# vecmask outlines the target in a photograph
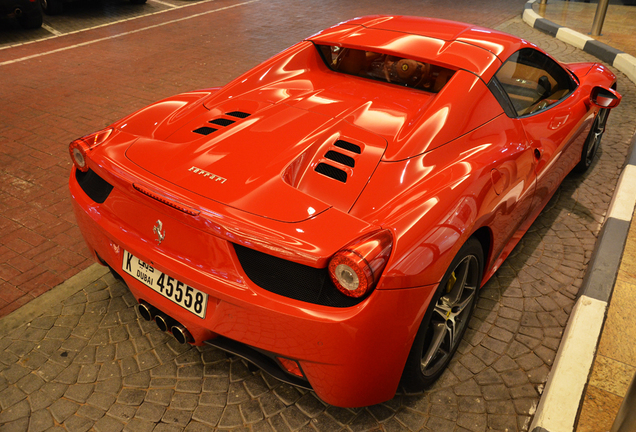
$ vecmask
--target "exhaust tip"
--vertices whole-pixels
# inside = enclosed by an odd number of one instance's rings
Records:
[[[155,312],[153,307],[148,305],[144,303],[139,303],[138,308],[139,313],[143,319],[147,321],[151,321],[154,317],[156,312]]]
[[[15,16],[20,17],[22,14],[22,10],[20,8],[16,8],[14,12],[15,14]]]
[[[155,317],[155,321],[158,328],[162,331],[167,331],[169,328],[168,319],[165,317],[161,315],[156,315]]]
[[[189,343],[193,342],[193,338],[189,331],[184,327],[180,325],[179,325],[171,327],[171,331],[173,335],[178,342],[182,344]]]

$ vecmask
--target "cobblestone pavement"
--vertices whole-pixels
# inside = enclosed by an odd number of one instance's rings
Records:
[[[82,430],[117,431],[209,430],[213,428],[241,431],[301,430],[306,431],[421,431],[441,432],[526,431],[543,388],[607,208],[634,129],[636,87],[618,73],[624,103],[611,114],[600,157],[586,176],[570,175],[510,257],[483,290],[468,332],[449,368],[427,393],[412,395],[400,394],[386,403],[359,409],[342,409],[325,405],[312,394],[280,383],[259,371],[251,371],[240,359],[229,359],[217,349],[184,347],[149,323],[139,319],[133,308],[135,303],[127,289],[108,274],[25,325],[0,337],[0,431]],[[591,56],[528,27],[517,18],[498,26],[503,30],[527,38],[564,61],[595,61]],[[193,75],[185,74],[188,86]]]

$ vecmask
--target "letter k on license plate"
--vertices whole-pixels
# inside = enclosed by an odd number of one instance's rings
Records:
[[[124,249],[122,269],[127,273],[168,299],[201,318],[205,318],[208,299],[208,295],[175,279],[156,269],[133,255]]]

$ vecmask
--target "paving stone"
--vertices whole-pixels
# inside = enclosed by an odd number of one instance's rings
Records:
[[[483,385],[494,384],[502,382],[502,380],[499,373],[495,372],[492,368],[488,368],[477,374],[474,378],[477,384],[481,386]]]
[[[94,384],[74,384],[76,385],[69,386],[67,390],[65,391],[64,396],[69,399],[76,402],[81,403],[85,403],[93,392],[94,388]]]
[[[199,399],[199,395],[186,393],[174,393],[169,402],[171,408],[191,410],[195,408]],[[165,400],[165,394],[163,398]]]
[[[95,385],[95,392],[107,393],[115,397],[119,392],[122,386],[122,379],[119,377],[113,377],[106,380],[99,382]]]
[[[134,418],[128,422],[124,428],[124,431],[133,432],[151,432],[156,427],[156,423],[136,418]]]
[[[506,400],[510,398],[509,392],[507,387],[503,384],[495,384],[493,385],[482,386],[481,391],[483,396],[486,401],[499,400]]]
[[[18,364],[14,363],[2,372],[2,375],[6,380],[9,384],[13,384],[20,380],[31,372],[29,369]]]
[[[239,406],[242,417],[245,424],[249,424],[256,423],[262,420],[264,417],[263,411],[260,409],[260,405],[258,400],[251,400]]]
[[[75,415],[68,418],[64,423],[65,428],[69,431],[74,432],[84,432],[90,429],[94,422],[88,419]]]
[[[136,418],[153,422],[158,422],[162,417],[166,409],[164,406],[148,402],[144,402],[138,409],[135,415]]]
[[[29,395],[27,399],[32,411],[35,411],[49,407],[56,399],[53,398],[45,392],[40,389],[40,390]]]
[[[50,412],[46,410],[40,410],[32,413],[29,420],[29,432],[41,432],[50,428],[54,426],[54,422]]]
[[[487,418],[486,414],[476,413],[460,413],[457,423],[458,426],[472,432],[483,432],[486,430]]]
[[[296,402],[301,396],[300,392],[296,388],[286,384],[282,384],[273,391],[281,400],[285,405],[290,405]]]
[[[272,393],[268,393],[259,398],[262,409],[266,417],[270,417],[280,412],[285,408],[285,404],[277,397]]]
[[[460,412],[471,413],[486,413],[486,408],[485,401],[482,397],[468,396],[458,397],[458,407]]]
[[[76,403],[66,399],[59,399],[49,406],[49,411],[50,411],[54,419],[57,423],[63,423],[66,419],[74,414],[79,409],[79,405]]]
[[[104,416],[95,423],[94,428],[97,432],[118,432],[124,429],[124,423],[113,418],[108,416]]]
[[[437,417],[430,417],[426,423],[426,426],[429,430],[437,432],[453,432],[455,428],[456,423],[453,421],[451,421]]]
[[[8,408],[25,399],[27,395],[24,392],[13,386],[9,386],[4,390],[0,392],[0,406],[4,410]]]
[[[102,381],[114,377],[121,377],[122,374],[119,362],[115,361],[109,361],[102,364],[99,372],[97,378],[98,381]]]
[[[117,398],[117,403],[125,405],[135,406],[139,406],[145,400],[146,394],[145,390],[136,389],[124,388],[119,394]]]
[[[544,383],[548,380],[549,370],[544,364],[538,368],[532,370],[527,373],[529,379],[531,383],[535,384],[539,384]]]
[[[510,414],[514,415],[516,412],[515,407],[512,401],[508,400],[499,400],[495,401],[486,401],[486,408],[489,414]]]
[[[313,418],[317,416],[325,410],[325,404],[318,399],[313,393],[307,393],[296,402],[296,406],[306,415]]]
[[[481,343],[482,346],[500,355],[504,353],[508,347],[508,343],[495,339],[489,336],[485,336]]]
[[[168,408],[165,412],[162,418],[162,422],[175,425],[182,427],[186,427],[192,416],[192,411],[188,410],[183,410]]]
[[[36,374],[30,373],[19,380],[16,384],[17,387],[28,395],[32,393],[42,387],[46,382]]]
[[[0,424],[3,424],[15,421],[17,419],[29,417],[31,413],[31,408],[29,404],[26,400],[23,400],[1,411],[0,412]]]
[[[202,385],[201,380],[178,380],[175,388],[177,391],[193,393],[199,394],[202,390]]]
[[[209,426],[214,427],[218,424],[225,409],[221,407],[209,406],[198,406],[193,413],[192,418]]]
[[[488,427],[497,430],[515,430],[517,426],[516,416],[512,415],[508,415],[490,414],[488,417]]]
[[[78,416],[92,420],[94,422],[98,420],[104,416],[106,411],[97,407],[89,405],[81,405],[78,409],[76,413]]]
[[[388,407],[384,404],[376,404],[366,408],[368,412],[372,415],[375,420],[380,423],[383,423],[394,416],[394,411]],[[321,417],[322,413],[312,419],[312,424],[316,424],[315,420]]]
[[[133,419],[135,414],[137,410],[136,406],[123,405],[118,403],[114,403],[110,408],[107,413],[110,416],[123,422],[124,423],[128,423],[132,419]]]
[[[219,427],[224,428],[235,427],[239,426],[243,424],[243,419],[240,412],[238,405],[227,405],[223,413],[219,422]]]

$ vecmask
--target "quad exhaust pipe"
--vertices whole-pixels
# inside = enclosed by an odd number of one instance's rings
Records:
[[[20,8],[16,8],[14,12],[14,13],[16,17],[20,17],[22,14],[23,13],[21,9]]]
[[[158,328],[162,331],[170,331],[178,342],[182,344],[194,342],[194,339],[189,331],[182,325],[172,318],[164,314],[156,308],[145,302],[139,302],[138,309],[139,313],[144,320],[149,321],[154,320]]]

